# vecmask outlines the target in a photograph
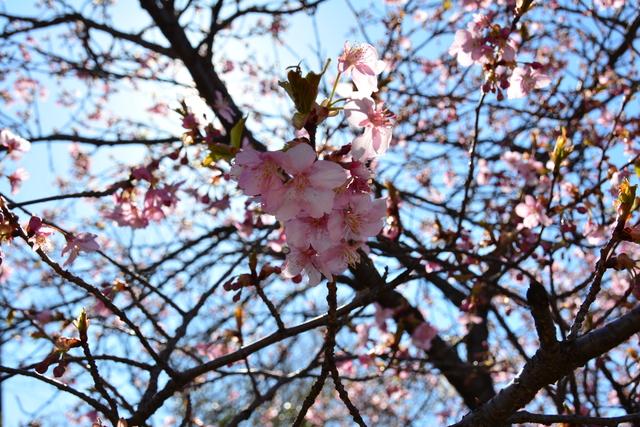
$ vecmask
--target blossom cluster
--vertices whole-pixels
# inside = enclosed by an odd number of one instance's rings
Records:
[[[66,244],[62,251],[61,256],[68,254],[68,258],[65,262],[64,266],[70,265],[80,252],[94,252],[99,250],[100,246],[95,240],[97,236],[90,233],[82,233],[72,234],[46,223],[40,218],[36,216],[32,216],[24,228],[31,248],[35,251],[41,250],[48,253],[53,247],[51,240],[55,232],[59,232],[65,236]],[[0,153],[5,152],[8,157],[15,161],[21,159],[22,155],[30,150],[31,143],[7,129],[1,129],[0,134]],[[16,225],[11,222],[9,218],[0,213],[0,243],[12,241]],[[27,179],[29,175],[23,168],[19,168],[7,176],[13,193],[17,193],[23,180]],[[2,264],[3,255],[0,250],[0,282],[8,277],[10,270]]]
[[[19,160],[25,152],[29,151],[31,146],[30,142],[7,129],[2,129],[0,132],[0,156],[4,151],[8,157],[15,161]],[[6,178],[8,179],[11,189],[12,194],[18,193],[22,182],[29,178],[29,173],[23,168],[16,168],[13,172],[6,174]],[[0,169],[0,175],[2,172]]]
[[[354,265],[360,260],[360,253],[368,251],[366,241],[380,232],[387,207],[385,199],[373,197],[368,182],[371,177],[368,161],[384,153],[390,145],[393,117],[383,106],[372,98],[372,93],[378,91],[377,76],[385,67],[373,46],[366,44],[352,46],[346,43],[338,62],[338,76],[350,76],[357,89],[349,97],[343,108],[350,125],[364,130],[350,144],[341,148],[337,155],[320,158],[310,139],[305,137],[295,138],[283,150],[260,152],[247,145],[236,155],[231,174],[245,194],[255,197],[266,213],[274,215],[283,226],[288,248],[283,273],[288,277],[296,277],[304,273],[309,279],[309,284],[318,284],[324,277],[331,280],[333,276],[341,273],[350,265]],[[332,105],[330,100],[322,105]]]
[[[507,90],[507,98],[512,99],[524,97],[535,89],[543,88],[549,85],[551,81],[549,77],[542,72],[542,64],[535,62],[518,65],[516,61],[517,43],[512,36],[512,30],[493,23],[493,13],[486,14],[474,14],[473,20],[463,29],[457,31],[449,51],[451,55],[456,57],[459,64],[466,67],[475,64],[481,65],[485,73],[485,81],[482,87],[484,93],[492,92],[497,94],[498,100],[503,98],[503,90]]]
[[[180,183],[161,186],[158,179],[153,175],[158,166],[157,162],[153,162],[149,165],[135,168],[131,172],[130,181],[148,182],[150,186],[143,197],[142,207],[139,206],[140,189],[132,185],[125,187],[118,193],[114,194],[114,208],[104,213],[105,218],[113,220],[120,226],[128,226],[132,228],[145,228],[153,221],[158,222],[165,218],[167,211],[175,207],[178,201],[177,193]]]

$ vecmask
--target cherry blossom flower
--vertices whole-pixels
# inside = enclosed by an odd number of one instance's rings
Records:
[[[11,189],[11,194],[16,194],[18,193],[23,182],[27,180],[30,176],[28,172],[23,168],[18,168],[11,174],[7,175]]]
[[[282,272],[285,277],[292,278],[305,272],[309,279],[309,285],[313,286],[319,283],[322,279],[322,275],[318,267],[319,260],[316,251],[310,246],[304,249],[293,246],[290,246],[290,251],[287,255],[284,267]]]
[[[378,55],[375,48],[369,44],[364,43],[362,44],[351,45],[349,42],[345,42],[343,52],[338,59],[338,70],[341,72],[351,76],[359,92],[368,95],[378,90],[377,83],[377,75],[381,73],[386,66],[385,62],[378,59]]]
[[[135,191],[126,191],[120,194],[114,195],[115,208],[111,211],[104,214],[105,218],[113,220],[120,226],[128,226],[132,228],[145,228],[149,223],[148,219],[139,208],[135,202]]]
[[[411,336],[411,340],[415,346],[422,349],[426,351],[430,350],[432,344],[432,340],[437,336],[437,330],[425,321],[421,323],[413,332]]]
[[[544,169],[542,162],[538,161],[527,153],[525,153],[506,151],[501,156],[501,160],[505,162],[507,166],[515,171],[523,178],[524,178],[527,184],[534,185],[538,182]]]
[[[363,242],[359,242],[342,240],[341,242],[320,253],[318,264],[320,270],[327,279],[331,280],[333,276],[342,273],[350,266],[355,266],[360,260],[360,256],[359,249],[368,254],[369,248]]]
[[[349,172],[351,176],[351,180],[348,185],[347,189],[352,193],[366,193],[370,192],[369,181],[371,178],[371,173],[364,163],[356,161],[349,163],[345,165]]]
[[[523,218],[523,222],[519,226],[519,228],[525,227],[531,229],[541,224],[545,226],[548,226],[552,224],[552,220],[545,214],[545,206],[538,200],[530,195],[526,195],[524,203],[518,204],[515,209],[516,214],[522,218]]]
[[[534,89],[538,89],[543,88],[549,85],[551,81],[547,75],[541,73],[532,67],[528,65],[524,67],[516,67],[513,71],[509,83],[509,87],[507,90],[507,97],[510,99],[514,99],[523,97],[530,93]]]
[[[503,61],[511,62],[515,61],[516,57],[516,50],[517,46],[515,41],[511,37],[506,39],[500,39],[496,40],[496,43],[499,48],[499,53]]]
[[[298,133],[287,149],[273,152],[259,152],[247,145],[237,154],[230,173],[244,193],[260,202],[265,212],[272,214],[284,226],[275,245],[280,251],[285,241],[288,247],[283,273],[298,282],[304,272],[312,286],[324,278],[331,280],[334,275],[342,273],[346,268],[359,262],[361,253],[370,250],[364,241],[380,232],[387,207],[384,199],[372,199],[369,183],[371,172],[363,160],[369,160],[386,151],[390,142],[393,115],[369,97],[372,90],[377,90],[376,77],[385,63],[378,60],[374,47],[367,45],[351,46],[347,43],[339,62],[339,72],[352,75],[359,92],[349,91],[349,101],[344,109],[349,122],[354,127],[364,128],[363,133],[350,144],[327,156],[327,160],[319,160],[314,148],[309,144],[307,131]],[[242,226],[248,233],[253,227],[253,221],[248,215]]]
[[[80,252],[93,252],[98,251],[100,247],[96,240],[97,236],[91,233],[77,233],[79,234],[67,236],[67,241],[65,246],[62,251],[61,255],[64,256],[67,252],[69,253],[68,258],[62,266],[67,266],[72,264]]]
[[[334,241],[338,241],[342,238],[346,240],[360,240],[365,241],[370,237],[377,235],[383,227],[383,219],[386,213],[386,199],[373,199],[367,194],[358,194],[350,197],[348,202],[344,206],[333,211],[328,222],[329,234]]]
[[[288,243],[294,246],[303,247],[309,244],[317,251],[323,251],[328,249],[332,244],[332,237],[329,232],[328,225],[330,220],[328,215],[325,214],[319,218],[305,217],[299,217],[291,219],[285,223],[285,231]],[[341,240],[338,237],[337,241]]]
[[[428,12],[425,11],[420,9],[416,9],[412,16],[412,17],[415,22],[421,24],[423,24],[428,20],[429,16]]]
[[[150,220],[159,221],[163,219],[166,215],[164,209],[174,207],[177,202],[176,192],[180,184],[175,184],[173,185],[168,185],[163,188],[152,188],[147,191],[144,200],[144,206],[143,215]]]
[[[32,216],[26,228],[27,233],[29,237],[28,240],[32,245],[32,249],[35,251],[39,250],[48,251],[52,248],[52,245],[48,238],[48,237],[52,235],[54,231],[53,229],[44,225],[41,218],[34,216]]]
[[[21,137],[16,135],[7,129],[2,129],[0,132],[0,146],[5,148],[12,159],[17,160],[21,157],[22,154],[30,150],[31,143],[25,139]]]
[[[384,108],[382,103],[375,103],[373,99],[368,97],[355,97],[345,105],[344,110],[349,124],[355,127],[365,127],[364,133],[356,137],[352,143],[352,155],[355,160],[364,160],[372,158],[382,154],[388,149],[392,136],[393,115]]]
[[[623,6],[625,2],[625,0],[594,0],[594,2],[598,7],[603,8],[619,8]]]
[[[235,178],[243,192],[250,196],[257,196],[262,195],[262,203],[266,212],[273,213],[282,203],[284,192],[283,174],[278,163],[278,155],[274,152],[259,152],[247,144],[236,156],[234,165],[231,167],[230,175]]]
[[[318,218],[331,211],[335,195],[334,189],[345,183],[348,177],[348,172],[336,163],[330,161],[318,160],[315,152],[308,144],[300,143],[285,152],[276,152],[278,162],[285,172],[292,176],[285,186],[281,205],[276,209],[275,214],[280,220],[285,221],[296,216],[307,216]]]
[[[456,32],[453,43],[449,49],[449,54],[456,57],[458,62],[462,66],[469,66],[475,63],[481,63],[486,54],[491,53],[491,48],[486,45],[484,36],[477,34],[475,34],[465,29],[463,29]]]
[[[492,0],[463,0],[462,3],[463,7],[467,10],[473,10],[488,7],[491,3]]]

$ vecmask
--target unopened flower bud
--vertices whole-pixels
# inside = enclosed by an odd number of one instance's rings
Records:
[[[66,364],[60,363],[53,369],[53,373],[56,378],[58,378],[65,374],[66,368]]]
[[[253,284],[253,280],[251,275],[249,274],[242,274],[238,276],[237,283],[240,287],[247,287],[252,285]]]
[[[74,324],[78,330],[81,340],[86,341],[87,337],[87,333],[89,321],[88,320],[86,310],[83,308],[80,313]]]

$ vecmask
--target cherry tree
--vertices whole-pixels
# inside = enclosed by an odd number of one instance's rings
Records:
[[[639,33],[640,8],[630,0],[442,0],[236,0],[46,0],[0,3],[0,271],[2,416],[9,425],[175,426],[302,425],[640,425],[638,333],[640,329],[640,217],[635,183],[640,175]]]

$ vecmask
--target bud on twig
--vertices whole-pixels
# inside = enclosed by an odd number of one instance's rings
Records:
[[[80,338],[83,342],[87,342],[87,333],[89,321],[88,320],[86,310],[83,308],[77,319],[73,322],[79,332]]]

